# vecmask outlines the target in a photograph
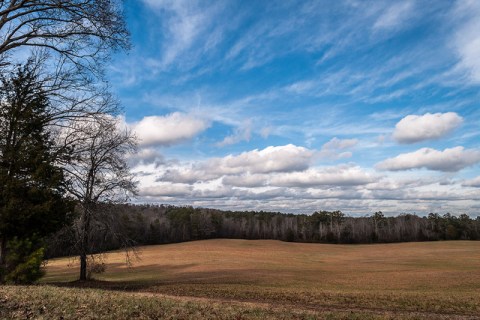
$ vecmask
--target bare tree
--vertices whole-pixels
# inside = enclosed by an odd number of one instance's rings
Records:
[[[102,69],[101,64],[107,58],[112,50],[129,47],[128,32],[127,32],[121,9],[121,1],[111,0],[0,0],[0,61],[3,65],[8,64],[8,55],[12,53],[14,49],[22,48],[42,48],[54,55],[63,57],[78,68],[96,72]]]
[[[65,143],[72,147],[72,157],[65,164],[64,169],[68,182],[68,189],[70,193],[79,203],[80,215],[75,225],[78,250],[80,257],[80,280],[87,280],[87,259],[93,248],[90,241],[92,228],[95,224],[104,224],[104,228],[109,228],[112,215],[105,212],[108,203],[120,203],[125,201],[136,192],[136,185],[133,179],[133,175],[129,172],[126,155],[135,151],[135,139],[127,129],[122,129],[116,119],[110,116],[78,120],[62,134]]]
[[[46,120],[50,126],[68,127],[71,121],[81,117],[115,113],[117,109],[111,109],[109,88],[107,83],[102,81],[104,67],[112,51],[129,48],[129,35],[125,25],[122,9],[122,0],[0,0],[0,71],[6,74],[15,69],[17,63],[26,63],[18,58],[27,55],[29,64],[33,63],[38,82],[49,99],[51,106],[49,114]],[[23,50],[22,54],[17,54]]]

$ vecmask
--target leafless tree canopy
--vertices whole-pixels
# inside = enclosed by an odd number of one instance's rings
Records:
[[[128,47],[129,41],[128,34],[118,1],[112,0],[0,0],[0,62],[5,65],[9,54],[15,49],[20,47],[41,48],[45,49],[51,53],[62,57],[77,67],[97,72],[101,69],[101,65],[109,55],[112,50]]]
[[[116,231],[105,217],[102,204],[107,203],[124,202],[137,191],[133,176],[129,171],[125,156],[135,150],[135,139],[127,129],[122,129],[116,119],[106,114],[102,117],[85,118],[73,122],[60,136],[62,140],[62,144],[69,147],[72,151],[71,156],[63,167],[67,180],[68,191],[79,203],[80,216],[76,223],[75,233],[76,245],[80,254],[80,261],[81,265],[80,280],[87,280],[87,255],[92,252],[91,233],[95,224],[103,224],[105,231]]]
[[[30,57],[27,63],[33,65],[42,89],[49,98],[50,105],[49,116],[45,119],[51,127],[69,127],[71,121],[95,115],[118,113],[118,104],[114,103],[107,84],[99,80],[103,79],[103,68],[113,50],[129,48],[129,36],[125,23],[121,6],[123,0],[0,0],[0,72],[8,73],[15,69],[17,63],[25,64],[26,56]]]
[[[87,202],[114,202],[127,200],[128,194],[135,191],[135,185],[132,181],[132,176],[124,157],[135,150],[135,139],[128,130],[120,128],[115,118],[106,115],[102,118],[83,119],[73,123],[61,136],[64,144],[69,146],[73,149],[72,157],[64,169],[70,183],[69,192],[80,201]]]

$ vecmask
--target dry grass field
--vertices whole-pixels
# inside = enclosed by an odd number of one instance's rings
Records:
[[[138,314],[138,318],[161,318],[184,319],[192,318],[249,319],[277,318],[388,319],[394,318],[411,319],[480,319],[480,242],[461,241],[365,245],[336,245],[291,243],[275,241],[209,240],[167,245],[141,247],[139,258],[131,269],[127,267],[123,253],[115,252],[106,254],[107,271],[95,277],[98,281],[90,283],[71,283],[77,278],[78,267],[74,261],[66,258],[49,261],[42,286],[30,288],[19,287],[0,290],[0,295],[9,293],[8,303],[29,295],[29,301],[36,301],[34,296],[41,290],[43,297],[37,301],[51,300],[52,305],[58,304],[56,296],[82,296],[84,300],[74,303],[86,306],[96,300],[109,306],[116,300],[117,309],[128,313],[116,314],[110,312],[104,317],[129,318],[136,315],[128,311],[149,310]],[[83,319],[100,315],[83,313]],[[136,310],[130,303],[118,301],[132,301],[138,305]],[[65,318],[75,313],[60,313]],[[79,286],[96,287],[88,289]]]

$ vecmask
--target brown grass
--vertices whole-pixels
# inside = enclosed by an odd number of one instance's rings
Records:
[[[463,241],[368,245],[335,245],[290,243],[274,241],[221,240],[210,240],[177,244],[145,247],[141,248],[140,260],[136,261],[133,268],[126,267],[123,253],[115,252],[107,254],[107,272],[97,277],[101,282],[87,284],[103,288],[132,290],[145,295],[166,295],[170,298],[179,297],[183,299],[209,299],[198,303],[221,303],[231,305],[238,303],[253,303],[286,308],[292,310],[324,314],[328,312],[348,312],[354,314],[414,318],[424,317],[431,318],[480,318],[480,243]],[[56,259],[49,262],[44,283],[68,282],[77,278],[78,266],[69,259]]]

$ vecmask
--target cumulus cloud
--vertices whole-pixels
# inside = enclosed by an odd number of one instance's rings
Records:
[[[157,178],[157,181],[165,181],[183,183],[189,184],[193,184],[197,182],[214,180],[221,177],[217,172],[206,172],[205,170],[197,169],[197,166],[186,166],[184,167],[174,168],[165,170],[165,172]]]
[[[480,162],[480,150],[474,149],[465,149],[461,146],[452,148],[448,148],[443,151],[441,151],[429,148],[423,148],[414,152],[401,154],[396,157],[387,159],[377,164],[375,168],[382,170],[399,171],[420,168],[425,168],[431,170],[450,172],[455,172]]]
[[[225,176],[222,180],[222,184],[227,185],[241,187],[245,187],[249,188],[265,186],[267,183],[268,176],[263,174],[244,174],[242,175],[233,175]]]
[[[129,125],[137,137],[140,146],[151,146],[155,145],[162,146],[166,146],[190,139],[206,129],[209,125],[207,121],[182,113],[177,112],[163,116],[148,116],[137,122]]]
[[[323,145],[318,155],[323,158],[334,159],[339,159],[350,158],[353,154],[349,151],[344,150],[354,147],[358,143],[358,139],[339,139],[335,137]]]
[[[376,190],[369,194],[368,198],[372,199],[383,200],[394,200],[427,201],[454,201],[470,199],[472,198],[472,195],[468,195],[464,193],[460,193],[449,191],[434,190],[429,191],[416,189],[404,189],[402,190]]]
[[[477,177],[469,180],[464,181],[462,184],[462,186],[467,187],[471,187],[480,188],[480,176]]]
[[[146,187],[140,189],[139,194],[140,196],[153,197],[168,197],[183,196],[187,196],[192,193],[193,187],[189,185],[177,183],[173,184],[165,184]]]
[[[132,167],[141,164],[149,164],[153,163],[157,166],[163,163],[164,162],[164,158],[159,152],[154,149],[150,148],[139,149],[135,154],[130,154],[127,158],[129,163]]]
[[[343,164],[338,166],[322,168],[311,168],[303,171],[262,174],[257,174],[227,175],[222,180],[222,184],[238,187],[252,188],[265,187],[281,187],[292,188],[303,187],[310,188],[340,186],[340,187],[364,185],[373,182],[377,178],[361,169],[360,167],[352,165],[347,165]]]
[[[256,174],[262,173],[301,171],[307,169],[314,155],[313,151],[306,148],[289,144],[284,146],[271,146],[261,150],[256,149],[251,151],[244,152],[238,155],[230,155],[220,158],[212,158],[205,161],[188,166],[168,169],[159,177],[159,181],[167,181],[187,183],[192,184],[201,181],[207,181],[221,178],[226,175]],[[230,184],[232,180],[227,179]]]
[[[463,120],[457,113],[451,112],[445,113],[436,113],[434,114],[428,113],[424,115],[408,115],[397,123],[392,137],[399,143],[408,144],[414,143],[426,140],[441,138],[451,132],[461,124]]]
[[[310,187],[330,185],[331,186],[345,186],[364,185],[374,181],[374,177],[357,166],[347,165],[341,165],[337,166],[320,169],[311,169],[301,172],[294,172],[280,175],[276,175],[272,177],[270,184],[275,186],[296,187]]]
[[[209,162],[203,166],[206,170],[218,172],[224,174],[237,174],[246,172],[253,173],[285,172],[294,171],[299,171],[307,169],[315,152],[305,148],[290,144],[283,146],[270,146],[261,150],[256,149],[251,151],[245,152],[235,156],[231,155],[221,158],[213,158]]]

